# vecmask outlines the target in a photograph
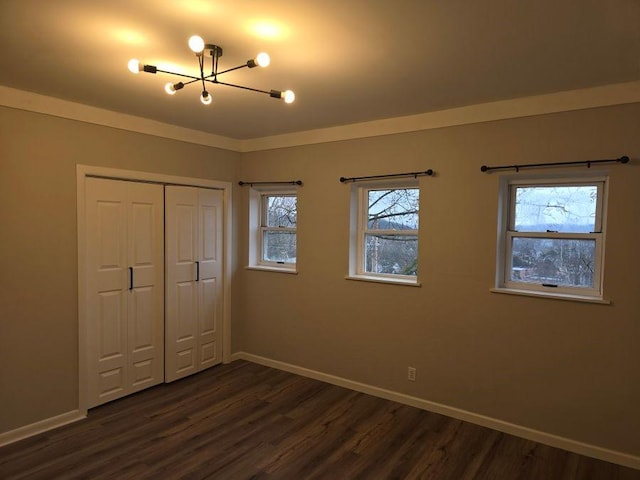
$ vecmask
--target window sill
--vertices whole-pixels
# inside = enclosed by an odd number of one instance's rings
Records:
[[[582,296],[567,294],[542,292],[526,290],[522,290],[500,287],[496,287],[489,290],[494,293],[525,296],[543,298],[547,298],[560,300],[581,302],[607,305],[611,304],[611,301],[603,298]]]
[[[385,278],[369,276],[361,275],[346,275],[345,279],[349,280],[389,284],[406,286],[415,287],[420,287],[421,285],[416,279],[416,281],[401,279]]]
[[[282,267],[282,268],[267,266],[263,266],[256,265],[252,266],[246,266],[245,269],[250,270],[264,271],[280,273],[291,274],[297,275],[298,273],[297,269]]]

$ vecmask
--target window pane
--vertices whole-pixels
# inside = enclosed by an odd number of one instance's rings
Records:
[[[417,275],[417,269],[418,237],[411,235],[387,235],[383,236],[379,235],[365,235],[365,272],[404,275]]]
[[[418,230],[419,188],[404,188],[402,189],[368,190],[368,228],[378,230]]]
[[[595,231],[598,188],[594,185],[582,185],[580,186],[538,186],[516,187],[515,204],[515,218],[514,227],[515,231],[543,232],[550,231],[584,233]]]
[[[263,260],[273,262],[296,263],[296,233],[285,231],[281,232],[277,231],[263,231]]]
[[[295,228],[297,220],[297,196],[271,195],[267,195],[265,198],[265,207],[266,211],[265,222],[267,227],[280,227]]]
[[[514,237],[512,243],[510,281],[564,286],[594,288],[594,264],[596,241],[592,239],[553,239]]]

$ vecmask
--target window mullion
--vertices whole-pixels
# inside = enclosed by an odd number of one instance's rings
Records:
[[[365,229],[365,235],[395,235],[414,236],[418,234],[418,230],[396,230],[392,229],[388,230],[383,230]]]
[[[296,233],[296,228],[288,227],[274,227],[265,226],[261,227],[264,231],[279,232]]]
[[[507,233],[513,236],[528,238],[533,238],[566,239],[593,239],[598,237],[602,235],[601,232],[578,233],[568,232],[538,232],[516,231],[508,231]]]

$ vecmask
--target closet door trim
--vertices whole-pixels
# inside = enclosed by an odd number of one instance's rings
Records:
[[[231,294],[231,244],[232,224],[231,219],[232,183],[228,182],[197,178],[176,176],[147,172],[134,171],[84,165],[76,165],[78,248],[78,302],[79,342],[78,349],[79,375],[78,408],[81,414],[86,415],[88,408],[88,395],[89,353],[87,348],[88,336],[87,292],[85,287],[86,283],[87,251],[86,240],[85,181],[87,177],[94,177],[119,180],[155,183],[166,185],[180,185],[223,190],[223,292],[222,359],[224,363],[229,363],[231,358],[230,316]]]

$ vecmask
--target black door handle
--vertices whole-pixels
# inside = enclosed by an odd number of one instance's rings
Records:
[[[196,282],[200,281],[199,280],[200,274],[200,262],[198,261],[195,262],[196,266]]]
[[[133,267],[129,267],[129,277],[130,283],[129,290],[131,290],[133,289],[134,281],[134,274]]]

